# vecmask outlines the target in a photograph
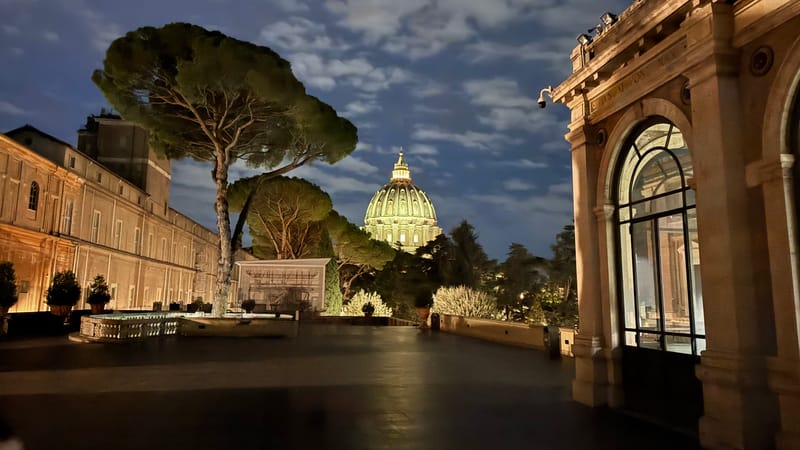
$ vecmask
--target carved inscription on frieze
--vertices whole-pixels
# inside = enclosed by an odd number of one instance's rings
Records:
[[[589,102],[589,113],[593,114],[602,109],[610,108],[612,104],[623,103],[616,101],[621,97],[627,101],[632,101],[637,97],[644,95],[642,87],[651,84],[671,71],[674,66],[685,54],[685,42],[681,40],[664,51],[657,57],[647,63],[637,70],[617,81],[600,95]]]

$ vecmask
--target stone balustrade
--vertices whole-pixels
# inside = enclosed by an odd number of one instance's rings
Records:
[[[177,334],[182,314],[149,313],[147,314],[114,314],[85,316],[81,318],[80,337],[85,340],[101,342],[115,342],[142,339],[150,337],[166,336]]]

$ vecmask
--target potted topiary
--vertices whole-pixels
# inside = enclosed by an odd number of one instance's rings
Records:
[[[430,310],[433,304],[433,298],[431,292],[425,290],[419,291],[415,297],[414,303],[416,308],[421,328],[427,328],[427,320],[430,314]]]
[[[202,312],[203,307],[204,303],[201,297],[197,297],[192,303],[187,304],[187,313],[191,313]]]
[[[110,302],[111,296],[108,286],[105,279],[102,275],[98,274],[90,284],[87,298],[87,302],[91,308],[91,314],[99,314],[103,313],[106,304]]]
[[[252,299],[242,301],[241,308],[247,313],[252,313],[256,305],[256,301]]]
[[[7,321],[6,317],[9,309],[18,301],[15,273],[12,262],[4,262],[0,264],[0,336],[7,334]]]
[[[372,317],[375,310],[375,309],[374,305],[370,302],[366,302],[362,307],[362,313],[363,311],[365,317]]]
[[[71,270],[61,272],[57,272],[54,276],[46,295],[47,303],[50,307],[52,313],[57,316],[67,318],[71,310],[80,298],[81,292],[81,288],[77,282],[75,275]]]

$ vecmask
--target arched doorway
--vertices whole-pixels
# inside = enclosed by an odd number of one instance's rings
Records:
[[[705,349],[705,334],[700,277],[700,252],[698,240],[692,162],[683,134],[674,124],[661,117],[651,117],[635,128],[623,147],[616,173],[615,212],[617,231],[617,254],[620,331],[623,338],[623,382],[627,408],[688,429],[695,429],[702,410],[701,387],[693,372],[699,353]]]

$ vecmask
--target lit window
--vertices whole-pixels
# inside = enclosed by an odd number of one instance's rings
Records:
[[[400,242],[404,243],[406,241],[406,237],[405,233],[401,233],[400,236]]]
[[[626,152],[618,171],[617,204],[619,233],[620,293],[624,314],[621,319],[625,334],[624,345],[688,354],[699,355],[705,348],[705,332],[700,274],[699,249],[694,191],[686,183],[693,174],[692,160],[681,132],[673,124],[662,121],[649,122],[636,133],[624,148]]]
[[[387,235],[387,242],[392,243],[392,235],[393,234],[389,233]]]
[[[416,234],[415,233],[413,237],[413,241],[416,245],[419,241],[419,236]]]
[[[134,253],[139,254],[141,250],[141,237],[142,235],[141,230],[139,227],[135,227],[134,237],[133,248]]]
[[[91,229],[90,241],[97,244],[99,236],[99,231],[101,220],[101,212],[97,210],[94,210],[93,213]]]
[[[119,248],[121,238],[122,220],[117,220],[115,224],[114,231],[114,241],[113,245],[115,248]]]
[[[67,235],[71,234],[71,229],[73,213],[73,200],[66,200],[64,211],[63,223],[62,228],[62,233],[67,234]]]
[[[39,187],[38,183],[34,181],[31,184],[29,196],[29,200],[28,209],[31,210],[36,211],[38,208],[39,191]]]

